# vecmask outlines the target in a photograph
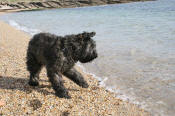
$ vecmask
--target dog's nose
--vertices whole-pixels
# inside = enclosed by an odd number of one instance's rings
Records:
[[[97,52],[93,52],[93,55],[96,59],[98,56]]]

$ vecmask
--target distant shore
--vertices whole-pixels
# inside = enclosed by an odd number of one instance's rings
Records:
[[[150,116],[150,114],[142,109],[133,104],[126,102],[116,98],[114,93],[112,93],[99,86],[99,82],[90,75],[83,73],[81,69],[77,69],[82,73],[89,84],[90,85],[88,89],[81,88],[71,81],[64,77],[65,82],[64,85],[68,90],[72,98],[73,99],[62,99],[55,96],[54,92],[49,83],[45,70],[42,70],[40,77],[41,77],[40,82],[40,86],[35,88],[31,87],[27,84],[29,75],[25,65],[26,59],[25,60],[27,46],[31,36],[21,31],[20,31],[1,21],[0,22],[1,27],[0,30],[0,94],[0,99],[4,104],[0,108],[0,115],[17,115],[15,116],[24,115],[30,115],[35,116],[39,115],[44,116],[50,115],[57,116],[102,116]],[[1,15],[7,12],[0,12],[0,16]],[[16,11],[15,9],[10,11]]]
[[[14,0],[13,2],[8,0],[4,0],[3,2],[0,2],[0,10],[1,12],[5,11],[16,10],[20,9],[21,10],[34,10],[45,9],[62,8],[72,8],[77,7],[90,6],[94,6],[110,4],[118,4],[122,3],[137,2],[152,1],[154,0],[50,0],[46,1],[32,0],[26,0],[25,2],[21,0]]]

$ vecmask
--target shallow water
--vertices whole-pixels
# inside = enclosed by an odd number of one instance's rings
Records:
[[[175,112],[175,39],[175,0],[158,0],[160,1],[142,2],[123,4],[92,7],[75,8],[61,9],[38,11],[22,12],[4,15],[0,17],[3,20],[16,27],[33,35],[38,32],[43,31],[54,33],[60,35],[79,33],[85,31],[94,31],[98,34],[93,38],[96,40],[99,57],[91,63],[83,65],[87,71],[96,75],[101,82],[101,85],[112,91],[117,92],[116,96],[123,99],[139,105],[149,111],[154,115],[170,116],[174,116]]]

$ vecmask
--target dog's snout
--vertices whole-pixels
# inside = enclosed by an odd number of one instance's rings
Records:
[[[95,51],[94,50],[93,55],[96,59],[98,56],[97,52]]]

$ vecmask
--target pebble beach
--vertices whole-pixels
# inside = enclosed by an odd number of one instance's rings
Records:
[[[2,105],[0,105],[0,116],[149,116],[150,114],[137,106],[121,100],[115,97],[115,94],[106,90],[102,87],[100,87],[99,83],[96,79],[91,76],[93,75],[86,74],[80,69],[76,66],[77,69],[82,73],[89,84],[89,88],[85,89],[80,87],[71,81],[64,77],[63,76],[65,86],[68,90],[70,95],[73,98],[69,99],[59,98],[55,96],[54,92],[48,80],[45,69],[43,69],[40,75],[40,83],[39,87],[30,87],[28,84],[28,80],[29,74],[26,68],[25,61],[26,63],[26,52],[27,46],[31,36],[24,32],[20,31],[1,21],[0,22],[0,100]],[[2,15],[7,12],[0,12],[0,15]]]

